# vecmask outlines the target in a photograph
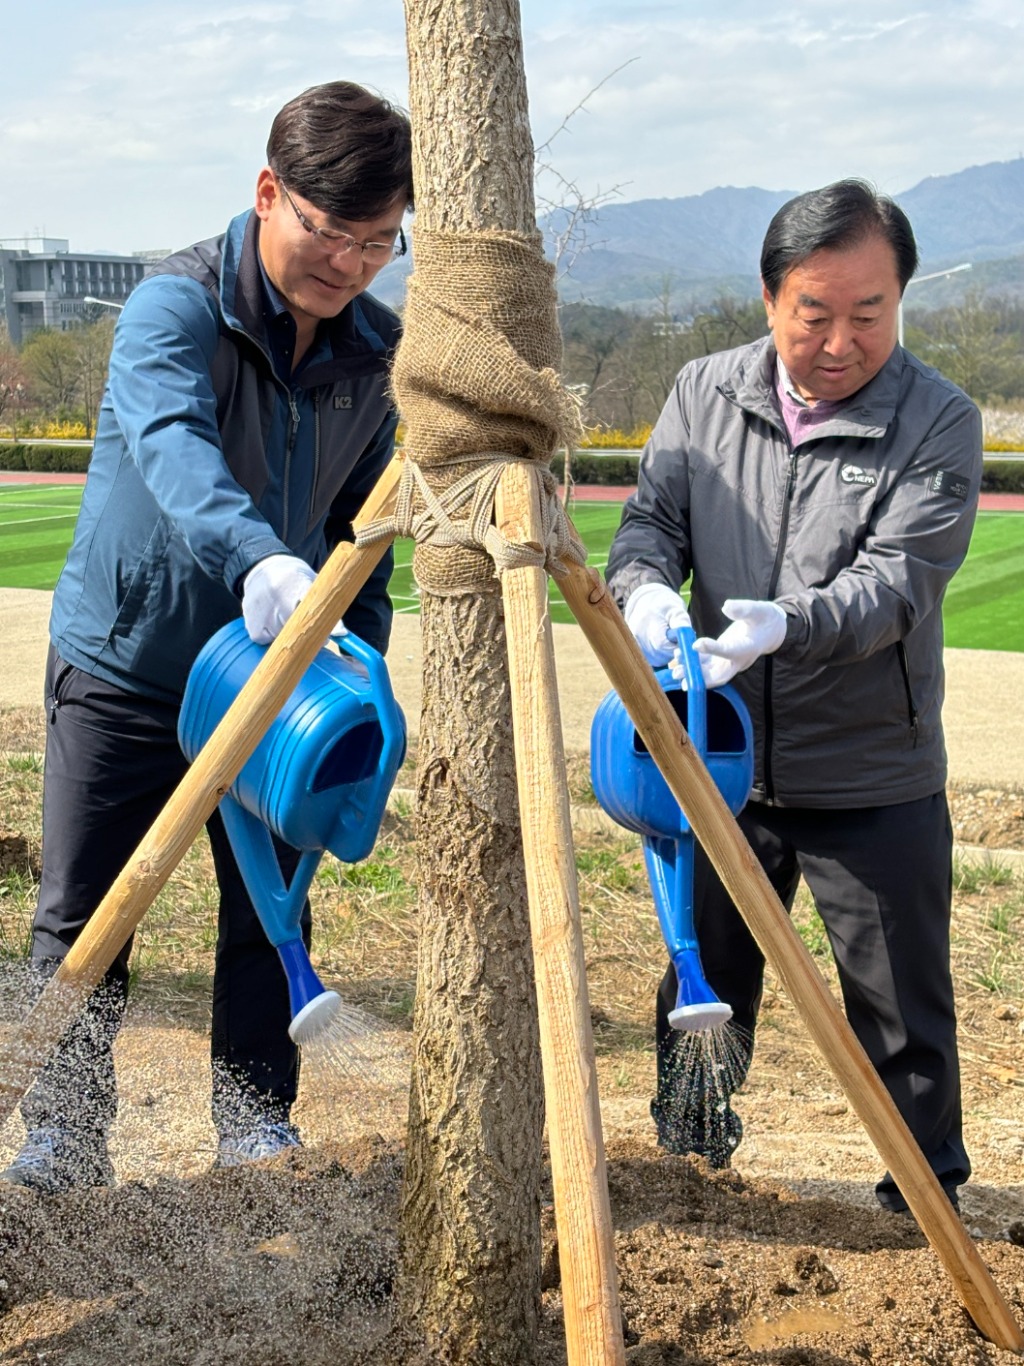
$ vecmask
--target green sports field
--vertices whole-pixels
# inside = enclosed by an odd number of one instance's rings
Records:
[[[572,512],[573,522],[588,549],[589,563],[600,570],[604,570],[612,538],[618,526],[621,514],[621,503],[577,503]],[[395,546],[395,570],[389,587],[396,612],[418,612],[418,593],[411,570],[413,547],[410,541],[398,541]],[[552,584],[550,591],[552,621],[570,623],[575,620],[557,588]]]
[[[968,557],[947,592],[945,608],[946,640],[949,646],[1024,652],[1024,513],[980,513]],[[53,587],[69,545],[81,497],[81,485],[41,484],[0,484],[0,587],[49,589]],[[587,546],[591,564],[603,571],[611,541],[621,514],[620,502],[579,502],[573,510],[573,520]],[[403,541],[396,544],[396,570],[390,587],[397,612],[418,612],[418,597],[411,570],[412,543]],[[572,622],[572,617],[555,586],[551,586],[552,617],[555,622]]]
[[[82,485],[32,484],[0,484],[0,586],[52,590],[70,543],[82,495]]]

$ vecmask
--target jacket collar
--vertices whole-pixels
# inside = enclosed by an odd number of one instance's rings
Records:
[[[905,364],[903,349],[898,344],[880,372],[848,400],[848,404],[830,420],[813,429],[807,440],[836,436],[881,438],[894,417]],[[782,425],[774,397],[777,352],[772,337],[767,336],[738,351],[735,368],[718,387],[724,396],[745,410],[766,420],[780,429]]]
[[[269,346],[263,319],[263,288],[258,251],[259,218],[253,209],[232,219],[224,238],[220,291],[221,308],[228,324],[243,331],[269,354]],[[387,345],[369,322],[357,296],[336,318],[329,320],[326,330],[333,360],[308,366],[301,379],[303,387],[329,381],[334,378],[335,364],[340,361],[347,366],[377,368],[389,358]]]

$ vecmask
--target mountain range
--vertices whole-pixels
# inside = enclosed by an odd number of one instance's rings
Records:
[[[576,242],[558,259],[558,287],[561,300],[650,310],[670,307],[680,313],[727,293],[744,298],[759,293],[758,263],[762,238],[773,213],[798,191],[725,186],[691,196],[605,204],[589,214],[578,229]],[[970,262],[971,270],[921,284],[912,297],[916,307],[940,306],[957,302],[968,288],[1024,298],[1024,156],[1013,160],[969,167],[954,174],[928,178],[895,197],[911,219],[921,255],[920,276]],[[376,280],[373,292],[391,305],[400,304],[412,262],[407,258]],[[549,256],[569,223],[570,210],[554,210],[541,223]]]

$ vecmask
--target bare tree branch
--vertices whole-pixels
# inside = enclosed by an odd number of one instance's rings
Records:
[[[635,61],[639,60],[638,55],[630,58],[611,71],[594,86],[563,119],[558,128],[543,142],[535,147],[535,158],[540,159],[559,135],[568,128],[569,124],[576,114],[584,110],[591,97],[609,81]]]

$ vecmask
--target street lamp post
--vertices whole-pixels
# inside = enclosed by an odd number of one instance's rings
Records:
[[[102,306],[120,311],[125,306],[122,304],[92,296],[83,296],[82,302],[86,304]]]
[[[910,280],[905,288],[908,289],[912,286],[934,279],[945,278],[955,273],[971,269],[973,263],[962,263],[947,269],[920,276],[916,276]],[[904,327],[903,302],[902,297],[898,307],[898,343],[902,346],[904,342]]]

